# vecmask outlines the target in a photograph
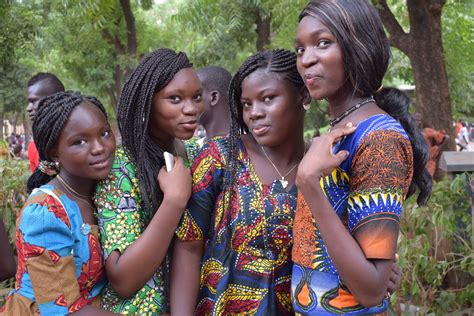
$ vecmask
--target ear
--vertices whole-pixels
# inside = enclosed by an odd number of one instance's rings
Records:
[[[57,147],[53,147],[55,148],[51,149],[50,154],[51,160],[54,162],[59,162],[59,153]]]
[[[220,99],[220,95],[219,91],[215,90],[214,90],[209,94],[211,94],[211,98],[210,105],[213,106],[217,105],[217,103],[218,103]]]

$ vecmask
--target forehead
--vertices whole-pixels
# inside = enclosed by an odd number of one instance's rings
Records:
[[[259,69],[247,76],[242,82],[242,94],[249,90],[251,90],[276,89],[286,86],[286,80],[282,78],[280,74],[273,72],[268,71],[264,69]]]
[[[50,95],[51,93],[48,82],[43,80],[36,83],[32,85],[27,88],[27,95],[29,98],[32,97],[36,97],[41,98]]]
[[[177,89],[175,88],[193,90],[200,89],[202,85],[195,71],[191,68],[184,68],[179,71],[175,74],[173,78],[163,89],[164,90]]]
[[[315,35],[319,34],[323,32],[328,32],[332,34],[328,27],[317,18],[313,16],[307,15],[309,16],[306,16],[299,22],[297,32],[297,40],[304,36],[309,35]]]

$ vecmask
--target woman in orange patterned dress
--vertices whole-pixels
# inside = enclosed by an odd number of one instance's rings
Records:
[[[313,0],[301,12],[295,43],[298,69],[313,100],[326,99],[329,103],[331,132],[313,140],[311,147],[299,165],[297,179],[299,194],[294,227],[292,290],[293,305],[297,314],[312,315],[369,315],[386,312],[388,306],[387,287],[392,281],[390,275],[396,251],[400,217],[404,200],[419,188],[418,204],[426,203],[431,190],[431,179],[425,167],[429,155],[421,132],[408,112],[408,106],[398,89],[382,89],[382,79],[387,69],[390,56],[390,47],[377,11],[365,0]]]

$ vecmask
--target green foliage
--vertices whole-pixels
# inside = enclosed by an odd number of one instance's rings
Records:
[[[15,159],[1,158],[0,156],[0,218],[4,223],[12,245],[14,245],[14,233],[16,217],[18,213],[21,209],[26,199],[26,182],[29,175],[28,161]],[[0,307],[2,304],[2,297],[7,294],[7,289],[13,288],[14,282],[13,278],[0,283]]]
[[[474,46],[474,34],[472,30],[474,29],[474,7],[473,3],[465,0],[459,1],[460,0],[447,2],[442,18],[443,28],[443,38],[450,88],[451,98],[455,112],[455,118],[474,117],[474,56],[472,53]]]
[[[458,176],[453,180],[445,179],[435,184],[431,199],[426,207],[418,207],[413,197],[406,202],[401,223],[401,233],[399,244],[400,265],[402,266],[403,275],[401,288],[398,292],[398,301],[407,304],[420,306],[423,313],[434,313],[434,315],[440,315],[470,307],[469,302],[474,302],[474,285],[471,280],[474,275],[474,253],[469,239],[472,235],[471,217],[469,213],[470,199],[466,189],[466,178],[464,174]],[[446,282],[448,274],[451,278],[454,273],[463,280],[453,288],[448,288]],[[440,252],[443,246],[439,244],[439,240],[452,242],[452,250],[442,256]]]

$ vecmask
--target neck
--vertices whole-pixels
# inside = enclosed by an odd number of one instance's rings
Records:
[[[176,143],[176,138],[172,137],[164,139],[165,138],[161,138],[155,137],[152,135],[150,135],[151,139],[164,151],[166,151],[175,155],[176,148],[175,141]]]
[[[290,167],[300,162],[304,155],[305,151],[305,143],[303,137],[300,137],[292,140],[277,146],[270,147],[257,145],[263,148],[264,152],[273,163],[277,166],[285,168]]]
[[[228,113],[220,113],[216,115],[216,119],[211,119],[207,124],[203,125],[203,126],[206,131],[206,138],[211,138],[217,136],[225,136],[229,134],[230,124],[230,118]]]
[[[68,173],[62,170],[59,174],[59,175],[66,183],[68,185],[75,191],[80,194],[84,196],[92,197],[95,191],[96,184],[97,182],[96,180],[80,178],[75,176],[72,176]],[[55,179],[59,182],[60,184],[59,180]],[[67,188],[65,188],[66,190],[67,192]]]

